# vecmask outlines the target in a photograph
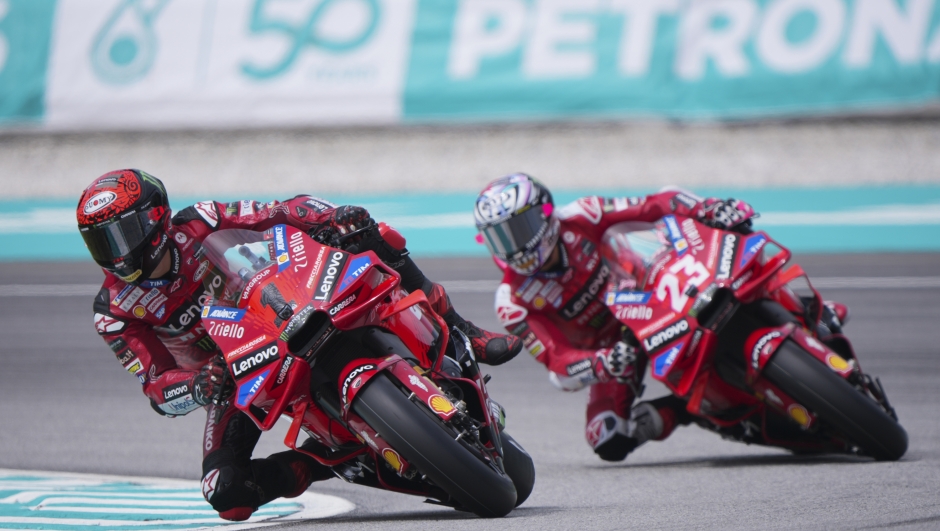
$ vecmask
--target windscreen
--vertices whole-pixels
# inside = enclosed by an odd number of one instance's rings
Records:
[[[611,284],[615,290],[624,290],[643,289],[653,266],[671,247],[665,224],[661,221],[656,223],[636,222],[627,222],[614,225],[605,232],[601,244],[601,254],[612,270],[613,276]]]
[[[270,231],[260,232],[241,229],[225,229],[212,234],[203,241],[207,259],[227,278],[221,301],[215,301],[219,305],[234,305],[247,284],[260,272],[275,264],[275,245]]]

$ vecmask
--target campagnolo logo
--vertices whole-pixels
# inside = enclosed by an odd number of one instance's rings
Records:
[[[755,370],[759,370],[759,358],[762,351],[772,339],[781,337],[781,332],[777,331],[773,331],[761,337],[755,345],[752,351],[752,365]]]
[[[360,375],[366,371],[373,370],[377,367],[371,364],[366,364],[358,367],[349,373],[344,381],[342,388],[342,397],[344,404],[347,400],[347,395],[348,389],[351,383],[356,377]]]
[[[644,346],[647,352],[650,353],[658,349],[673,340],[689,332],[689,323],[683,319],[645,339],[644,340]]]
[[[274,342],[264,346],[260,349],[245,356],[237,360],[232,363],[232,369],[233,375],[237,378],[247,373],[260,368],[278,359],[278,355],[279,349]]]
[[[112,191],[105,191],[96,194],[87,200],[83,208],[84,214],[88,215],[102,210],[117,199],[117,195]]]
[[[730,278],[736,242],[736,238],[733,234],[728,234],[723,238],[720,254],[718,271],[715,278],[719,280]]]

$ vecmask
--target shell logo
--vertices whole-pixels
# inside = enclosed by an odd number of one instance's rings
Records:
[[[134,315],[139,318],[143,318],[145,316],[146,312],[145,308],[143,306],[137,305],[139,306],[134,307],[133,312]]]
[[[448,414],[454,411],[454,407],[449,400],[444,397],[440,395],[433,395],[429,400],[429,405],[432,410],[438,413],[443,414]]]
[[[849,369],[849,364],[841,357],[834,354],[830,354],[826,356],[826,361],[829,366],[836,371],[841,372],[845,371]]]
[[[393,450],[388,448],[382,451],[383,458],[396,470],[400,473],[402,473],[404,468],[403,463],[399,455]]]
[[[810,417],[809,413],[802,405],[796,404],[791,404],[787,409],[788,412],[792,419],[798,423],[805,429],[809,427],[810,423]]]

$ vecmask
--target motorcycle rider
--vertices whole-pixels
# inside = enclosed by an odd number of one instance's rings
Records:
[[[103,269],[106,277],[94,303],[94,324],[125,369],[138,378],[154,410],[165,416],[183,415],[207,405],[203,455],[203,494],[221,517],[230,520],[246,520],[256,508],[279,497],[297,497],[314,481],[332,478],[332,471],[301,452],[289,451],[274,454],[265,459],[250,459],[261,432],[251,420],[233,406],[215,404],[226,367],[219,361],[221,352],[200,323],[202,307],[224,283],[224,278],[205,258],[201,242],[215,230],[237,228],[261,231],[282,223],[300,228],[322,242],[363,229],[355,244],[359,251],[370,250],[402,275],[402,286],[409,291],[423,289],[434,309],[442,315],[449,326],[458,327],[470,337],[478,360],[493,365],[504,363],[522,350],[519,338],[486,332],[461,318],[453,308],[443,287],[428,280],[409,256],[401,236],[385,241],[366,210],[356,206],[338,206],[319,198],[301,195],[288,200],[264,203],[248,200],[230,203],[203,201],[171,215],[163,182],[142,171],[129,169],[110,172],[94,180],[84,191],[77,206],[78,228],[93,258]]]
[[[670,395],[631,407],[640,386],[646,362],[632,333],[625,330],[604,304],[601,292],[612,272],[597,250],[605,231],[614,224],[627,221],[654,222],[667,215],[693,218],[713,227],[729,230],[750,223],[755,214],[751,206],[740,200],[703,199],[683,190],[666,190],[644,197],[608,198],[588,196],[555,210],[551,193],[541,182],[521,172],[492,181],[478,196],[474,210],[476,226],[505,276],[496,293],[495,309],[502,325],[513,334],[522,338],[527,350],[550,371],[549,380],[563,390],[574,391],[590,385],[585,438],[601,459],[618,462],[647,440],[663,440],[678,426],[693,421],[682,399]],[[845,306],[835,305],[840,316],[844,320]]]

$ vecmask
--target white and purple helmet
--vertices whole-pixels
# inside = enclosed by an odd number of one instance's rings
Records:
[[[546,262],[557,244],[559,231],[559,221],[552,216],[553,202],[551,194],[545,186],[535,179],[525,174],[517,173],[492,181],[478,196],[474,211],[475,223],[491,253],[499,259],[506,262],[513,270],[522,275],[532,275]]]

